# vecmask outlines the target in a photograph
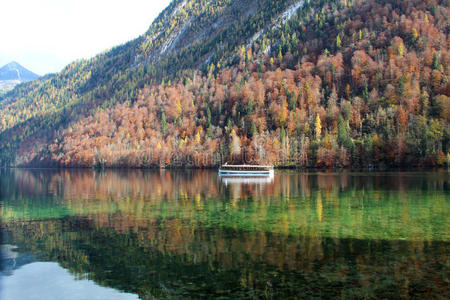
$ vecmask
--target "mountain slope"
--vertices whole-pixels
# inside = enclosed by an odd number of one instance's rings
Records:
[[[444,164],[450,157],[448,153],[450,107],[449,103],[448,2],[444,1],[356,0],[272,1],[193,0],[173,2],[156,20],[143,36],[86,61],[76,62],[66,67],[61,73],[20,86],[5,96],[7,100],[0,104],[0,158],[3,165],[122,166],[144,167],[157,166],[213,166],[224,160],[268,162],[286,166],[396,166],[416,164],[427,165]]]
[[[268,1],[241,1],[221,0],[207,1],[199,0],[177,1],[172,2],[153,23],[146,34],[134,40],[103,53],[89,60],[81,60],[68,65],[62,72],[22,86],[3,96],[3,103],[9,103],[0,110],[0,140],[4,141],[3,149],[7,148],[6,152],[14,153],[18,143],[29,140],[40,139],[40,143],[44,144],[53,139],[56,131],[65,128],[69,123],[89,115],[99,107],[108,107],[129,100],[135,100],[139,90],[146,85],[179,76],[187,70],[205,66],[205,54],[214,52],[215,41],[219,39],[227,40],[227,45],[221,45],[221,52],[215,53],[215,61],[223,61],[235,55],[234,46],[241,43],[247,43],[246,39],[254,34],[259,27],[269,23],[290,4],[296,2],[292,0]],[[173,36],[178,36],[178,40],[185,40],[184,36],[194,36],[199,28],[206,27],[210,18],[219,19],[222,11],[231,11],[225,25],[219,26],[205,35],[194,44],[184,47],[182,52],[178,51],[181,45],[162,52],[160,45],[170,45]],[[257,18],[258,27],[250,28],[248,32],[242,29],[249,26],[251,18]],[[247,9],[255,5],[265,9],[258,9],[256,14],[249,15]],[[9,162],[13,154],[5,154]],[[152,47],[148,46],[149,40],[152,41]],[[189,29],[184,25],[189,23]],[[149,39],[149,34],[155,37]],[[152,58],[158,56],[157,60]]]

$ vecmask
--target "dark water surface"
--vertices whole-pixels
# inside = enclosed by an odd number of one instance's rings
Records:
[[[75,170],[2,170],[1,174],[0,209],[2,235],[1,252],[0,299],[197,299],[202,298],[229,299],[291,299],[320,298],[343,299],[449,299],[450,197],[449,172],[329,173],[301,173],[293,171],[277,171],[274,180],[254,179],[220,179],[214,171],[153,171],[131,170],[109,171]]]

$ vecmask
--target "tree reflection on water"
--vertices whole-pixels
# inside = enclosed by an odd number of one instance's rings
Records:
[[[300,173],[292,171],[278,172],[273,181],[265,182],[231,181],[224,182],[213,171],[163,171],[123,170],[110,171],[74,170],[49,171],[35,170],[2,171],[1,194],[3,201],[1,212],[5,243],[19,246],[20,251],[34,254],[43,260],[56,261],[75,274],[85,274],[99,284],[138,294],[141,298],[162,297],[206,298],[210,297],[251,298],[339,297],[362,298],[443,297],[447,288],[449,231],[448,226],[448,173]]]

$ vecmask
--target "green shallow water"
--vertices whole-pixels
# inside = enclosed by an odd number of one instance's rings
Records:
[[[254,179],[250,180],[220,179],[214,171],[160,171],[124,170],[98,172],[90,170],[6,170],[1,173],[1,209],[3,244],[18,246],[12,253],[24,265],[40,262],[56,262],[73,275],[73,280],[81,277],[101,287],[117,289],[118,297],[133,294],[142,299],[163,298],[359,298],[445,298],[448,285],[450,225],[448,214],[450,206],[449,173],[445,171],[424,172],[348,173],[301,173],[293,171],[279,171],[273,180]],[[2,255],[2,280],[10,285],[20,275],[10,256]],[[60,285],[73,286],[67,280]]]

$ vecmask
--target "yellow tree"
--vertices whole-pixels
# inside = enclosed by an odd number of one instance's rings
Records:
[[[337,48],[341,48],[341,43],[342,43],[341,39],[339,35],[337,35],[336,40],[336,44]]]
[[[317,140],[319,140],[321,136],[321,128],[322,130],[321,120],[319,114],[317,114],[315,122],[315,136]]]

